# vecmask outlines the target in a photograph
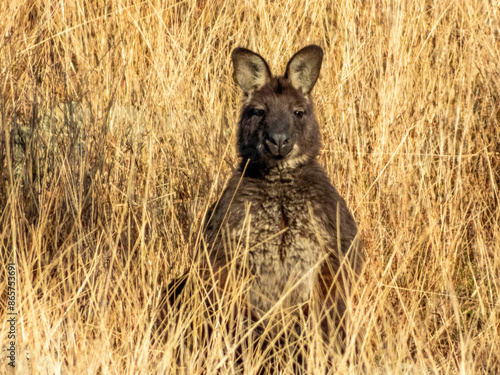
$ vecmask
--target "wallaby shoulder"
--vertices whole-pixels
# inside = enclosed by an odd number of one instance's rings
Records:
[[[217,228],[221,227],[223,220],[228,228],[237,226],[244,220],[246,215],[251,214],[260,209],[266,209],[267,203],[272,202],[277,208],[292,210],[294,205],[302,209],[310,207],[311,212],[300,212],[296,214],[304,215],[304,220],[310,220],[309,214],[312,214],[331,236],[333,242],[337,237],[337,232],[339,228],[345,240],[352,240],[358,231],[354,219],[348,209],[345,201],[331,183],[324,169],[315,160],[307,164],[294,169],[284,170],[274,169],[266,172],[239,169],[230,178],[220,200],[213,205],[207,215],[207,231],[209,235]],[[337,226],[337,218],[340,218],[340,222]]]

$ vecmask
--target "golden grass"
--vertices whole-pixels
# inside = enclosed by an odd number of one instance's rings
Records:
[[[500,233],[499,224],[500,134],[500,7],[489,0],[314,2],[280,1],[267,4],[262,1],[90,1],[13,0],[0,2],[0,225],[1,267],[0,290],[6,290],[7,261],[17,260],[17,362],[19,373],[201,373],[204,362],[208,373],[233,371],[235,339],[218,327],[210,344],[188,333],[203,317],[202,293],[195,294],[180,313],[170,313],[163,339],[153,329],[161,310],[162,286],[192,264],[190,257],[199,245],[199,225],[207,208],[216,198],[236,163],[235,140],[240,94],[232,78],[230,51],[238,45],[253,49],[266,58],[275,73],[281,73],[291,55],[306,44],[317,43],[326,51],[320,78],[313,92],[323,138],[320,161],[356,216],[365,242],[366,265],[351,304],[350,334],[361,334],[362,350],[357,354],[351,345],[343,354],[319,346],[317,334],[307,333],[309,373],[324,373],[328,354],[334,357],[331,373],[402,373],[463,374],[500,372]],[[6,292],[2,292],[1,349],[7,348]],[[247,373],[254,373],[267,356],[260,354],[245,357]],[[221,322],[231,318],[231,301],[217,315]],[[3,354],[0,372],[10,371]],[[180,346],[181,360],[174,360]]]

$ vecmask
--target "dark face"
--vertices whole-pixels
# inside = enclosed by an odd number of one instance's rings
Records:
[[[261,56],[245,48],[236,48],[232,54],[234,69],[234,77],[246,96],[239,121],[238,144],[244,167],[247,163],[262,170],[273,168],[294,168],[310,161],[316,157],[319,152],[321,142],[319,130],[310,93],[319,75],[323,56],[322,48],[313,44],[303,48],[293,55],[287,65],[284,76],[280,77],[273,76],[267,63]]]
[[[255,91],[249,99],[243,105],[240,118],[238,138],[239,152],[243,159],[243,165],[249,162],[262,168],[271,168],[276,167],[285,168],[289,167],[293,168],[306,163],[316,157],[319,152],[321,142],[318,124],[314,112],[313,104],[309,94],[304,94],[293,86],[287,78],[281,77],[273,77],[259,89]]]

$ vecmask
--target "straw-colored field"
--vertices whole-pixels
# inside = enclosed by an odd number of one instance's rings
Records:
[[[233,373],[237,340],[225,330],[235,296],[226,296],[227,307],[215,312],[218,324],[208,345],[191,329],[203,320],[202,291],[197,291],[180,312],[170,312],[161,332],[154,327],[162,306],[162,287],[193,264],[192,256],[200,243],[200,225],[209,205],[215,201],[236,164],[236,132],[241,93],[233,80],[230,52],[239,45],[261,53],[276,74],[282,74],[290,55],[307,44],[320,44],[325,52],[321,74],[313,93],[323,139],[320,162],[356,217],[364,240],[365,268],[349,304],[348,347],[343,353],[334,345],[324,348],[315,332],[306,333],[308,373],[325,374],[328,356],[332,357],[330,373],[407,374],[500,373],[500,6],[493,0],[381,1],[252,1],[232,2],[214,1],[14,0],[0,2],[0,207],[1,373],[14,371],[9,366],[7,264],[15,259],[17,270],[16,367],[19,373],[48,374]],[[266,353],[247,354],[243,358],[247,374],[255,373],[269,359]],[[292,371],[290,354],[274,353],[287,372]]]

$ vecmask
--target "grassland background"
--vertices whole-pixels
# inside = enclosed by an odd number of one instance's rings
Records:
[[[173,359],[174,347],[182,344],[182,329],[169,324],[167,340],[150,340],[154,321],[161,310],[162,286],[192,264],[191,256],[199,243],[199,226],[208,205],[214,201],[237,162],[235,142],[240,93],[233,80],[230,53],[236,45],[256,50],[266,58],[274,73],[282,73],[289,58],[299,48],[314,42],[326,50],[321,75],[313,92],[323,139],[320,161],[354,213],[365,242],[366,266],[352,301],[352,326],[364,326],[362,354],[357,355],[350,349],[333,364],[332,373],[356,373],[362,366],[370,373],[416,373],[463,374],[500,372],[500,231],[499,227],[500,139],[500,9],[496,1],[441,0],[431,1],[240,1],[84,1],[14,0],[0,2],[0,269],[1,349],[7,348],[6,295],[6,263],[15,258],[18,275],[17,369],[19,373],[132,373],[179,372],[198,373],[203,359],[210,370],[232,371],[224,337],[210,348],[199,347],[199,355],[187,355],[183,367]],[[310,360],[310,372],[324,372],[324,356]],[[10,372],[3,350],[0,372]]]

